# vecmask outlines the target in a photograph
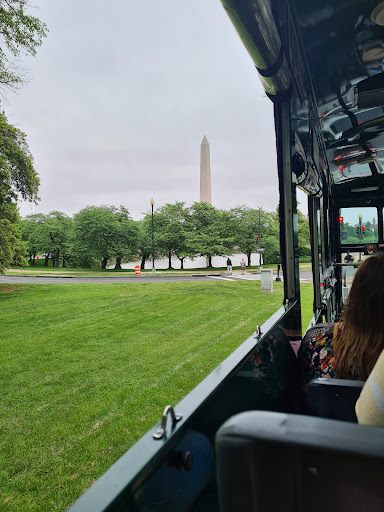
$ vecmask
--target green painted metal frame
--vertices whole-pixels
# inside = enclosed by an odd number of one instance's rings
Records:
[[[287,306],[283,306],[261,326],[262,335],[258,338],[255,332],[237,349],[214,370],[180,402],[175,407],[175,412],[183,415],[182,420],[175,425],[173,429],[167,427],[167,436],[160,440],[153,439],[153,434],[160,428],[160,421],[151,429],[131,448],[89,489],[69,508],[69,512],[102,512],[126,510],[136,510],[133,501],[135,491],[160,464],[169,452],[179,441],[189,428],[192,422],[214,394],[234,376],[241,365],[270,332],[279,325],[284,324],[284,320],[295,310],[298,302],[294,302]]]

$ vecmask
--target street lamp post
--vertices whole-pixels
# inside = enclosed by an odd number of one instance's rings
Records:
[[[154,249],[154,221],[153,217],[154,205],[154,201],[152,197],[150,203],[151,204],[152,216],[152,272],[156,272],[155,266]]]
[[[359,220],[359,242],[361,245],[362,237],[362,215],[360,212],[358,216]],[[361,256],[361,250],[359,253],[359,260],[357,261],[361,262],[362,261]]]
[[[259,235],[258,239],[259,241],[259,245],[260,247],[261,235],[261,208],[259,208]],[[262,266],[262,262],[261,258],[262,258],[261,254],[261,250],[259,250],[259,269],[261,272]]]
[[[277,270],[277,276],[275,280],[275,281],[279,282],[281,281],[280,274],[280,258],[278,255]]]

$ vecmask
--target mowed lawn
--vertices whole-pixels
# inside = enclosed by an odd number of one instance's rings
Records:
[[[0,511],[63,511],[104,472],[144,433],[160,419],[164,405],[177,403],[276,310],[281,306],[283,298],[282,283],[274,283],[274,294],[260,293],[260,282],[240,282],[167,283],[28,285],[0,285],[0,389],[1,403],[0,426]],[[311,316],[312,286],[302,285],[303,300],[307,303],[306,326]]]

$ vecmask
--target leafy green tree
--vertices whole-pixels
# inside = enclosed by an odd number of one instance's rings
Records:
[[[109,206],[89,206],[74,215],[73,224],[73,239],[72,250],[74,254],[74,258],[78,261],[80,266],[86,267],[93,258],[101,261],[101,268],[106,268],[107,260],[112,257],[112,243],[114,232],[113,228],[115,221],[113,207]]]
[[[20,240],[21,232],[17,224],[19,219],[16,205],[16,201],[19,196],[28,201],[37,201],[37,196],[39,181],[33,165],[33,159],[28,147],[25,134],[18,129],[8,123],[4,112],[0,112],[0,221],[1,225],[0,256],[0,273],[15,259],[21,262],[23,245]],[[25,82],[25,71],[16,64],[11,59],[18,56],[22,53],[31,55],[35,54],[47,32],[46,26],[37,18],[27,13],[27,9],[31,6],[27,0],[0,0],[0,91],[4,94],[7,89],[16,90]]]
[[[154,215],[154,232],[156,235],[156,246],[160,252],[168,257],[168,268],[172,269],[172,256],[175,255],[181,262],[181,268],[183,268],[183,263],[188,251],[186,243],[187,229],[187,221],[188,213],[184,202],[177,202],[174,204],[167,204],[159,208]]]
[[[66,262],[70,257],[71,252],[70,243],[72,224],[72,219],[62,212],[57,211],[53,211],[46,217],[45,229],[48,236],[47,241],[46,252],[51,252],[52,265],[58,267],[60,258],[61,256],[63,267],[66,267]]]
[[[4,273],[7,267],[12,263],[25,264],[25,246],[21,240],[21,232],[19,224],[19,216],[17,206],[14,202],[0,202],[0,273]]]
[[[212,256],[217,255],[225,255],[229,253],[234,241],[232,234],[228,230],[226,221],[227,217],[224,212],[215,208],[211,205],[203,202],[199,203],[195,202],[191,207],[187,219],[187,224],[186,247],[189,254],[194,255],[199,254],[208,258],[208,267],[212,267]]]
[[[239,252],[247,254],[247,265],[251,266],[251,253],[255,251],[256,246],[255,244],[256,228],[258,231],[258,215],[257,211],[244,206],[239,205],[229,211],[229,220],[228,225],[230,230],[234,233],[235,239],[235,250]]]
[[[115,235],[112,249],[114,256],[116,259],[115,269],[121,269],[121,263],[123,259],[128,260],[138,253],[139,245],[139,228],[136,222],[132,220],[127,209],[120,205],[120,209],[114,211],[116,223],[114,227],[115,229]]]
[[[232,210],[227,211],[225,210],[218,210],[218,226],[221,238],[221,242],[223,249],[222,253],[220,255],[224,256],[228,256],[234,253],[238,248],[238,242],[237,238],[238,234],[237,227],[237,219],[234,218]]]
[[[7,88],[12,90],[16,89],[26,81],[25,71],[9,59],[18,57],[22,53],[35,56],[37,47],[42,44],[42,40],[47,34],[47,26],[37,18],[27,13],[27,10],[31,3],[27,0],[0,0],[0,36],[1,40],[0,57],[0,80],[3,90]]]
[[[29,150],[26,140],[25,134],[18,129],[9,124],[4,113],[0,113],[0,203],[1,207],[0,214],[0,219],[2,223],[1,248],[0,263],[1,273],[12,261],[12,250],[16,248],[15,236],[17,237],[21,234],[19,229],[16,225],[19,219],[16,203],[17,198],[21,196],[24,200],[37,201],[38,197],[38,192],[39,180],[33,165],[33,158]]]
[[[274,263],[278,263],[280,258],[280,250],[279,231],[279,227],[274,225],[274,229],[268,232],[262,239],[262,244],[264,249],[263,256],[263,262],[266,264]]]
[[[22,240],[26,242],[27,248],[28,257],[32,264],[35,265],[35,261],[36,257],[39,252],[45,252],[44,243],[45,234],[44,233],[44,223],[46,219],[46,214],[37,213],[39,214],[32,214],[27,216],[23,219],[20,222],[22,234]]]
[[[365,244],[373,243],[378,240],[377,239],[377,227],[375,230],[375,228],[370,221],[367,221],[364,226],[366,228],[363,230],[362,237],[362,242]]]
[[[4,112],[0,112],[0,119],[0,201],[9,201],[16,200],[20,195],[24,200],[37,202],[38,196],[39,179],[33,165],[33,157],[29,150],[25,134],[18,129],[9,124]]]
[[[105,269],[109,259],[116,258],[116,268],[121,268],[121,260],[132,257],[138,251],[139,234],[136,223],[129,216],[129,212],[123,207],[118,208],[111,206],[88,206],[75,215],[73,221],[73,239],[72,248],[73,258],[77,260],[81,266],[88,266],[90,261],[93,259],[101,260],[101,268]]]
[[[152,240],[151,235],[152,231],[152,223],[151,214],[146,214],[143,220],[138,221],[137,225],[138,229],[138,243],[139,251],[138,251],[141,261],[140,267],[143,271],[145,267],[145,262],[151,257],[152,245]]]
[[[45,253],[45,266],[47,266],[50,255],[52,262],[52,266],[59,266],[59,261],[61,257],[64,268],[70,256],[70,241],[71,235],[72,219],[62,212],[57,211],[53,211],[48,214],[44,214],[40,213],[27,216],[22,222],[23,240],[26,239],[29,257],[33,265],[35,264],[35,259],[37,252]]]
[[[371,222],[369,221],[362,225],[362,231],[360,236],[357,231],[359,226],[357,222],[356,225],[352,225],[344,221],[342,230],[345,237],[342,241],[345,244],[365,244],[374,243],[377,239],[378,234],[377,227],[372,226]]]
[[[244,252],[247,256],[247,265],[251,267],[251,254],[259,247],[264,248],[263,257],[264,262],[273,260],[278,255],[279,241],[279,230],[278,217],[276,213],[266,211],[262,209],[254,209],[244,206],[237,206],[230,210],[235,237],[238,252]]]
[[[308,216],[303,214],[300,210],[297,210],[298,220],[298,239],[299,257],[304,258],[310,258],[311,256],[310,233]]]
[[[27,247],[25,242],[21,238],[21,227],[19,221],[16,225],[16,241],[13,250],[12,265],[17,266],[28,266],[27,255]]]
[[[356,231],[356,227],[352,225],[347,222],[343,222],[343,231],[345,235],[345,240],[344,238],[343,243],[348,244],[355,244],[359,243],[359,239],[357,234]]]

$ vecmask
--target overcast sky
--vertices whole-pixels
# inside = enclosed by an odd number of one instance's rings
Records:
[[[49,33],[36,57],[22,59],[31,80],[17,95],[9,95],[5,110],[10,122],[25,131],[41,181],[39,205],[21,204],[21,215],[58,210],[71,215],[87,205],[125,205],[136,220],[149,210],[152,196],[156,206],[183,200],[187,205],[199,200],[200,144],[205,134],[210,142],[212,187],[212,202],[215,207],[228,209],[238,204],[275,210],[278,200],[275,143],[272,103],[266,98],[251,60],[229,20],[219,0],[110,0],[34,0],[38,8],[32,12],[49,25]]]

